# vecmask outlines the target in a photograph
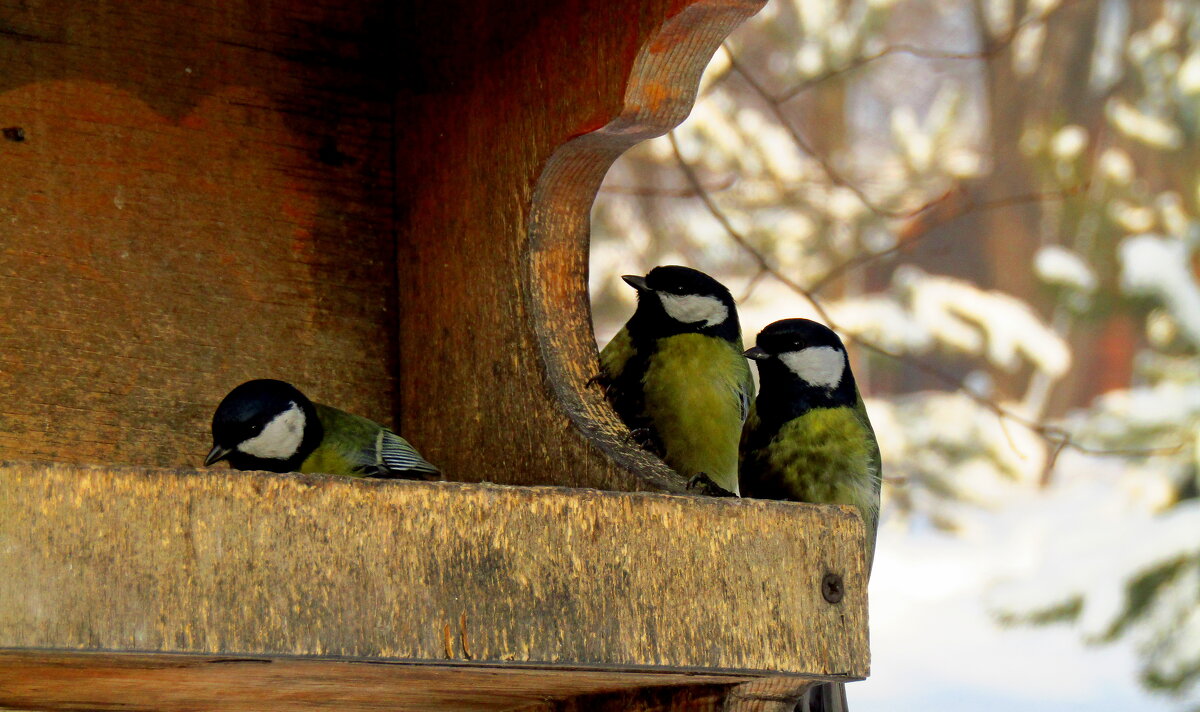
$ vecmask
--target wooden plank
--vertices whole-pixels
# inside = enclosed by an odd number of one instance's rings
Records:
[[[207,451],[210,414],[226,391],[249,377],[287,378],[315,397],[386,422],[394,418],[395,334],[392,143],[391,63],[387,61],[390,2],[253,2],[249,0],[41,1],[6,5],[0,16],[0,127],[21,127],[24,141],[0,140],[0,458],[195,467]]]
[[[512,664],[617,670],[693,671],[861,678],[869,671],[861,520],[851,509],[765,501],[454,483],[374,482],[307,476],[204,473],[9,463],[0,468],[0,571],[21,573],[0,577],[0,648],[46,648],[243,655],[333,656],[446,663]],[[843,577],[846,595],[836,604],[823,599],[820,581],[830,571]]]
[[[600,180],[612,160],[634,142],[669,129],[689,112],[699,77],[722,37],[762,6],[762,0],[648,0],[614,3],[610,0],[445,0],[405,15],[413,85],[402,89],[397,116],[397,229],[400,236],[401,364],[420,364],[420,377],[400,379],[402,419],[407,432],[454,477],[520,484],[552,483],[626,490],[642,489],[681,490],[684,483],[662,464],[636,447],[597,392],[584,384],[598,372],[586,281],[589,210]]]
[[[495,712],[500,710],[551,711],[558,712],[653,709],[663,712],[719,712],[731,686],[743,679],[735,676],[608,672],[378,663],[278,658],[204,658],[199,656],[0,651],[0,710],[23,706],[39,710],[110,710],[157,712],[300,712],[330,710],[374,710]]]

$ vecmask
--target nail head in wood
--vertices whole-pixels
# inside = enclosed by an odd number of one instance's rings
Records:
[[[844,585],[842,577],[838,574],[834,573],[827,573],[823,578],[821,586],[823,598],[830,604],[836,604],[840,602],[844,595]]]

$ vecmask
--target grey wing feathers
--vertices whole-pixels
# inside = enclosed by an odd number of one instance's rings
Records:
[[[414,472],[437,477],[441,473],[435,466],[423,459],[409,443],[399,436],[387,430],[382,430],[378,448],[379,461],[385,470],[395,472]]]

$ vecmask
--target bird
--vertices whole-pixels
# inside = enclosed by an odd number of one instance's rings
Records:
[[[322,473],[355,477],[425,479],[441,479],[440,470],[426,460],[403,438],[376,422],[308,399],[302,392],[287,382],[273,379],[256,379],[241,384],[228,393],[218,406],[212,418],[213,447],[203,462],[206,467],[225,459],[234,469],[285,472]]]
[[[740,453],[739,477],[742,497],[816,503],[852,505],[860,512],[867,536],[864,544],[868,575],[873,561],[878,525],[881,479],[881,459],[878,444],[841,339],[827,326],[808,319],[796,318],[772,322],[757,335],[756,346],[746,351],[745,356],[755,361],[759,375],[759,391],[743,429]],[[844,684],[826,683],[810,687],[795,709],[799,712],[840,712],[847,709]]]
[[[706,494],[738,495],[738,442],[753,393],[753,378],[744,356],[736,305],[727,287],[701,271],[679,265],[664,265],[652,269],[644,276],[626,275],[621,278],[637,291],[637,306],[632,316],[600,353],[601,381],[617,414],[645,447],[659,455],[667,465],[689,480],[689,488],[698,488]]]

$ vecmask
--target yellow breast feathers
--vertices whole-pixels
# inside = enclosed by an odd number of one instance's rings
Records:
[[[853,505],[859,509],[868,528],[876,521],[878,510],[875,481],[879,475],[874,466],[875,440],[851,408],[817,408],[784,424],[768,446],[766,466],[784,480],[800,501]]]
[[[743,417],[743,392],[749,379],[749,364],[735,346],[726,341],[698,334],[681,334],[659,340],[657,353],[651,360],[644,378],[645,413],[653,422],[665,451],[664,460],[681,475],[688,477],[703,472],[719,486],[737,494],[738,447]]]

